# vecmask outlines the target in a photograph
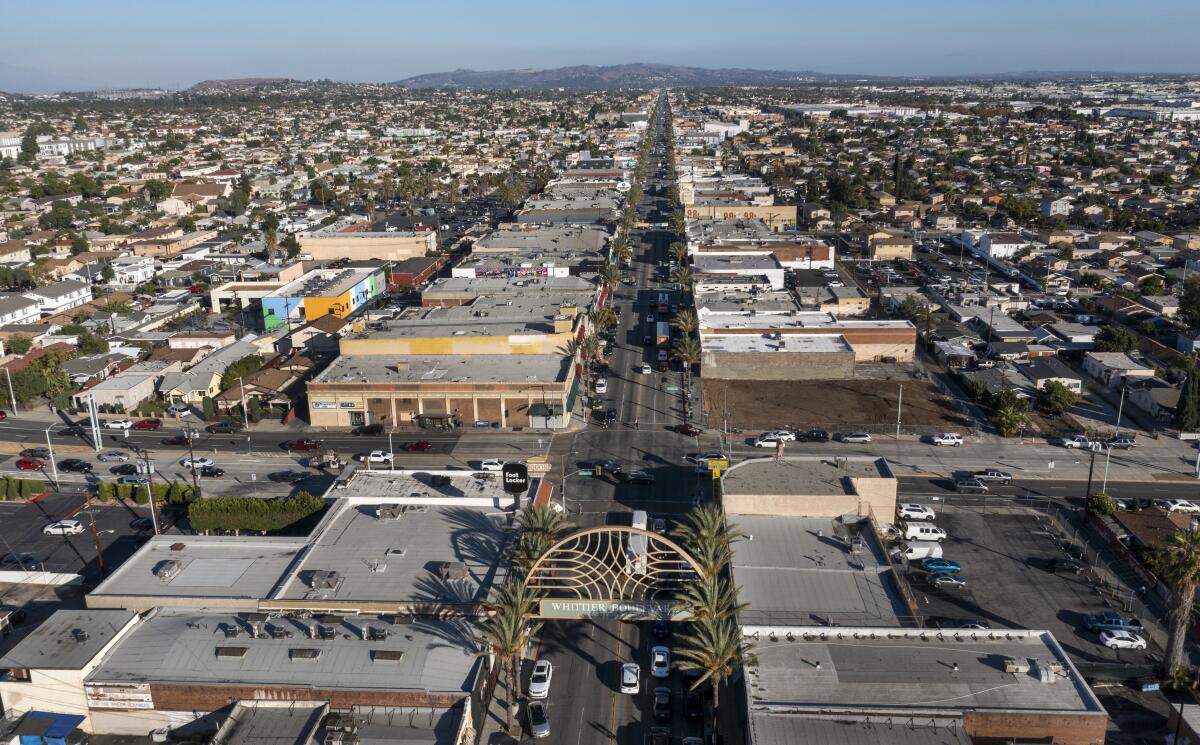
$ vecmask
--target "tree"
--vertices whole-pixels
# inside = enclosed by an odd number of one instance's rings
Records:
[[[686,337],[696,330],[698,326],[698,319],[695,310],[690,308],[685,308],[674,315],[671,321],[671,325],[682,334]]]
[[[506,689],[511,693],[506,708],[506,729],[512,731],[512,711],[519,698],[520,673],[519,664],[530,637],[541,625],[529,623],[534,600],[517,579],[511,579],[498,590],[493,613],[480,620],[475,642],[482,648],[481,654],[496,657],[506,678]]]
[[[692,691],[707,681],[711,688],[714,725],[715,730],[719,708],[719,688],[740,664],[754,664],[754,656],[749,643],[742,634],[736,622],[731,619],[709,620],[693,623],[691,632],[682,636],[677,650],[675,666],[684,671],[694,671],[700,674],[692,685]]]
[[[1193,274],[1184,281],[1179,302],[1179,313],[1183,320],[1193,327],[1200,325],[1200,275]]]
[[[1079,395],[1057,380],[1051,380],[1046,382],[1038,392],[1038,408],[1048,413],[1057,415],[1062,413],[1076,405],[1080,399]]]
[[[1197,374],[1197,365],[1193,362],[1189,367],[1187,374],[1182,386],[1180,396],[1174,414],[1174,426],[1183,432],[1195,432],[1200,430],[1200,374]]]
[[[693,273],[687,266],[678,266],[671,273],[671,281],[680,285],[683,292],[690,293],[693,279]]]
[[[1096,346],[1099,351],[1106,352],[1121,352],[1128,353],[1134,351],[1137,347],[1137,335],[1128,329],[1110,324],[1105,326],[1096,337]]]
[[[676,608],[691,615],[692,620],[722,620],[734,618],[737,613],[749,607],[747,603],[738,603],[736,589],[726,578],[719,574],[711,574],[692,580],[684,585],[675,599]]]
[[[216,418],[216,412],[214,402],[212,398],[206,395],[202,400],[202,409],[204,418],[207,422]]]
[[[588,315],[589,326],[594,329],[602,331],[617,325],[618,319],[614,310],[610,307],[600,307],[592,310]]]
[[[115,278],[115,270],[108,262],[101,267],[101,275],[104,280],[110,282]]]
[[[684,243],[676,241],[671,243],[669,247],[669,252],[671,256],[680,262],[683,262],[684,258],[688,255],[688,251],[687,247]]]
[[[1162,671],[1165,676],[1169,676],[1178,668],[1189,664],[1185,655],[1185,644],[1194,604],[1197,584],[1200,579],[1200,531],[1188,530],[1178,530],[1158,546],[1155,552],[1161,577],[1172,589],[1167,617],[1168,625],[1168,637]]]
[[[226,370],[221,379],[220,384],[222,390],[226,390],[232,387],[238,380],[262,368],[263,360],[260,354],[250,354],[232,363]]]
[[[60,200],[54,202],[50,211],[39,218],[39,226],[44,229],[53,230],[63,230],[69,227],[74,219],[74,212],[70,205],[65,201]]]
[[[281,241],[280,246],[287,251],[287,258],[291,260],[295,259],[300,253],[301,247],[298,241],[294,235],[289,234]]]
[[[672,359],[676,360],[684,367],[685,377],[685,385],[690,387],[693,368],[701,359],[702,351],[700,340],[691,337],[685,337],[678,340],[673,347],[671,354]]]
[[[1012,390],[1005,390],[995,398],[993,406],[993,418],[1001,435],[1010,436],[1016,433],[1024,426],[1028,410],[1028,401],[1018,396]]]
[[[9,338],[6,344],[8,352],[15,354],[22,355],[28,352],[31,348],[33,343],[31,338],[19,335],[16,335]]]
[[[707,575],[717,575],[723,570],[732,558],[732,542],[743,536],[742,531],[734,525],[729,524],[721,507],[716,504],[710,503],[696,506],[684,517],[671,533],[700,565],[701,570]]]
[[[519,532],[514,549],[514,563],[521,571],[525,575],[536,560],[565,533],[575,527],[564,517],[562,512],[548,505],[526,507],[517,516]]]
[[[142,191],[152,202],[157,202],[162,200],[171,195],[173,188],[171,184],[165,181],[157,179],[151,179],[144,184]]]
[[[611,264],[605,266],[600,273],[600,277],[604,284],[611,290],[617,286],[624,275],[619,268]]]
[[[89,250],[89,243],[86,237],[80,234],[73,236],[70,251],[73,256],[85,252]]]
[[[117,314],[132,312],[133,309],[131,303],[127,300],[111,300],[103,306],[103,310],[110,313]]]

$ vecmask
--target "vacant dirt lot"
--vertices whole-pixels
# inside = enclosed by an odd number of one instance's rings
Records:
[[[875,432],[895,432],[899,388],[903,384],[902,432],[923,434],[952,429],[971,429],[973,422],[955,409],[954,404],[929,383],[911,380],[860,379],[840,381],[704,381],[705,407],[710,426],[720,427],[727,406],[730,426],[749,430],[791,427],[795,429],[823,428],[831,431],[857,429]]]

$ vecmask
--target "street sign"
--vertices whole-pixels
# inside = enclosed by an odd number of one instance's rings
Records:
[[[506,493],[513,494],[521,494],[528,490],[529,484],[529,474],[527,466],[523,463],[505,463],[502,469],[502,474],[503,488]]]
[[[590,470],[581,470],[577,472],[577,475],[584,476],[593,476],[594,472]]]
[[[711,459],[707,461],[707,465],[710,470],[720,470],[729,468],[729,461],[726,459]]]
[[[671,393],[675,393],[680,391],[680,387],[675,385],[670,385],[665,388],[665,392]]]
[[[538,617],[552,619],[610,618],[632,620],[657,620],[661,619],[686,620],[690,618],[690,613],[669,601],[636,601],[616,599],[587,600],[567,599],[551,599],[543,598],[540,602]]]

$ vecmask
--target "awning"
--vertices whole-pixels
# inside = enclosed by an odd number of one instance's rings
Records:
[[[30,711],[21,720],[12,734],[16,736],[29,737],[39,737],[49,740],[61,740],[77,729],[84,720],[84,716],[35,711]]]

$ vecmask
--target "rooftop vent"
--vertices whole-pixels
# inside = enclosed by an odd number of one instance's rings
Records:
[[[316,648],[291,648],[288,653],[290,661],[315,661],[321,656],[321,650]]]
[[[469,577],[469,572],[465,563],[461,562],[441,562],[437,568],[438,576],[443,580],[461,580]]]
[[[169,550],[177,552],[185,549],[187,544],[181,542],[177,542],[170,545]]]
[[[385,663],[398,664],[403,658],[404,652],[400,650],[371,650],[371,660],[375,663]]]
[[[249,647],[239,646],[241,647],[227,646],[217,646],[215,649],[215,656],[220,659],[239,659],[245,656]]]
[[[400,504],[380,504],[374,513],[379,520],[384,521],[398,520],[403,515],[404,510]]]
[[[164,560],[156,565],[152,571],[154,575],[162,581],[167,581],[178,575],[182,568],[181,562],[176,560]]]
[[[72,630],[71,634],[75,642],[80,644],[86,642],[90,637],[89,632],[84,629],[77,628]]]
[[[312,573],[310,580],[311,589],[328,590],[337,590],[342,580],[340,573],[336,571],[319,570]]]

